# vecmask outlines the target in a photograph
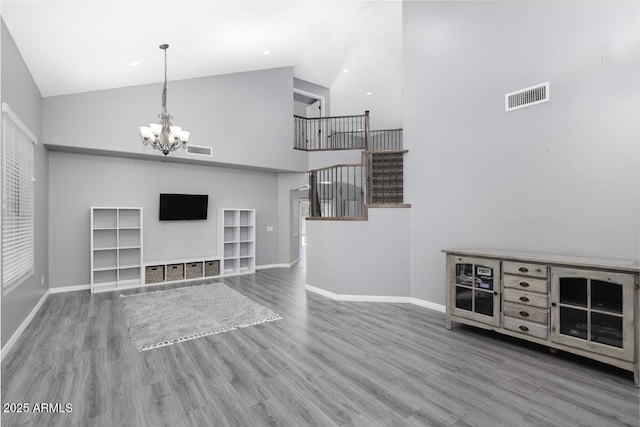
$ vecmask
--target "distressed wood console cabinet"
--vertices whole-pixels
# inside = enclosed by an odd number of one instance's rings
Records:
[[[636,385],[640,384],[639,358],[640,348],[640,326],[639,265],[622,261],[477,249],[446,249],[447,297],[446,328],[451,329],[452,321],[487,329],[600,361],[633,372]]]

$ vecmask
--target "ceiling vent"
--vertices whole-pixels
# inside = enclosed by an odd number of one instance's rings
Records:
[[[189,144],[188,143],[186,151],[188,153],[186,154],[212,157],[212,148],[210,147],[193,145]]]
[[[545,82],[540,84],[513,92],[505,95],[505,111],[507,112],[518,109],[531,106],[549,101],[549,82]]]

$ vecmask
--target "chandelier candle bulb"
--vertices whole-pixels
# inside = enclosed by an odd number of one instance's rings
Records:
[[[178,126],[170,126],[170,131],[171,135],[174,139],[178,139],[182,130],[182,128]]]
[[[161,134],[163,126],[160,124],[156,123],[153,123],[149,125],[149,126],[153,135],[156,137],[157,137]]]
[[[158,116],[161,122],[149,124],[149,127],[143,126],[140,127],[140,134],[143,139],[143,144],[149,144],[155,149],[161,151],[165,156],[181,147],[186,148],[186,144],[189,138],[189,132],[182,130],[182,127],[173,125],[171,121],[174,117],[167,113],[166,105],[167,89],[167,70],[166,51],[170,45],[163,44],[158,47],[164,51],[164,63],[165,67],[164,78],[164,82],[162,94],[162,111]]]
[[[153,135],[151,131],[150,127],[142,126],[141,125],[140,130],[142,137],[146,140],[151,139]]]

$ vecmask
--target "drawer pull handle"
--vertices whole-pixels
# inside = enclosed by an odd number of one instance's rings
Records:
[[[522,296],[518,299],[521,301],[525,302],[529,302],[529,299],[527,297],[523,296]]]
[[[528,269],[524,267],[520,267],[519,270],[520,272],[525,273],[529,271]]]
[[[520,311],[519,314],[523,317],[529,317],[529,313],[525,311]]]
[[[518,284],[522,287],[529,287],[530,285],[526,282],[521,282]]]
[[[525,326],[519,326],[519,328],[520,330],[525,332],[529,331],[529,328]]]

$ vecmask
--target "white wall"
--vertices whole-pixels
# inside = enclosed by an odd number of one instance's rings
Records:
[[[484,247],[635,260],[639,258],[640,83],[639,2],[404,2],[404,141],[409,153],[405,157],[406,202],[411,203],[411,296],[442,304],[445,300],[445,259],[439,250],[449,247]],[[550,80],[551,101],[547,103],[505,114],[503,94]]]
[[[206,163],[236,165],[291,171],[307,171],[307,154],[293,149],[293,70],[289,67],[168,82],[167,111],[174,116],[173,122],[191,132],[190,144],[213,147],[213,158],[200,160]],[[47,144],[72,149],[87,149],[147,156],[158,159],[164,157],[161,153],[142,144],[138,128],[158,120],[157,115],[161,109],[162,83],[44,98],[44,133]],[[171,159],[188,157],[183,150],[170,154]]]
[[[279,245],[278,227],[279,223],[278,174],[218,167],[60,152],[50,152],[49,174],[50,204],[49,215],[50,237],[49,242],[51,287],[82,285],[90,284],[90,206],[121,206],[144,207],[143,249],[145,262],[218,256],[217,211],[222,208],[256,208],[256,265],[280,264],[278,249]],[[207,221],[158,221],[159,193],[209,194],[209,213]],[[273,232],[266,232],[268,226],[275,228]]]
[[[34,171],[36,180],[34,186],[34,205],[35,211],[34,226],[35,230],[34,239],[34,273],[8,294],[2,296],[1,319],[1,343],[3,347],[24,321],[46,291],[49,281],[47,276],[48,264],[48,229],[47,219],[48,203],[47,194],[48,154],[42,142],[42,97],[10,34],[2,20],[1,27],[1,86],[2,102],[6,102],[15,113],[38,139],[40,143],[34,147]]]
[[[354,39],[361,41],[342,48],[348,52],[331,85],[331,110],[333,116],[362,114],[368,109],[371,113],[371,129],[394,129],[403,127],[403,99],[402,62],[403,52],[401,48],[403,32],[402,12],[405,2],[393,1],[380,1],[370,3],[360,19],[367,19],[367,28]],[[349,69],[348,74],[341,71],[345,68]],[[371,91],[371,95],[366,94]]]
[[[410,296],[409,254],[409,223],[410,213],[409,209],[377,209],[369,209],[369,221],[331,221],[313,220],[307,221],[307,284],[340,295],[379,296]]]

